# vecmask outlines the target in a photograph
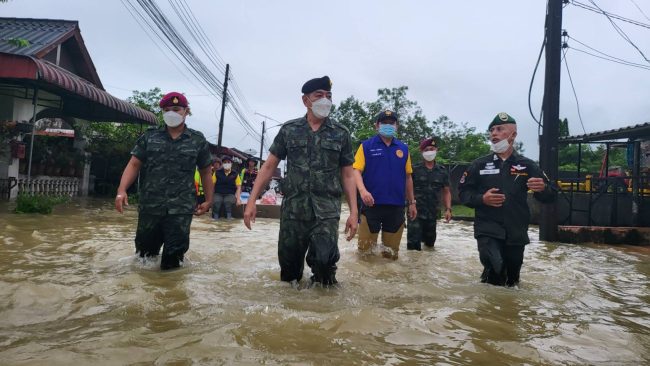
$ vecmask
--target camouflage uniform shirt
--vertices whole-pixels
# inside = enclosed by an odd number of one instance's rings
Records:
[[[416,201],[417,214],[418,218],[429,219],[436,219],[441,192],[444,187],[449,187],[449,176],[446,168],[436,163],[432,169],[428,169],[423,162],[415,165],[414,164],[412,176],[414,188],[414,193]]]
[[[341,175],[341,167],[352,165],[354,161],[349,131],[342,125],[327,117],[317,132],[312,130],[305,116],[284,123],[270,148],[270,152],[282,160],[287,158],[287,171],[282,183],[282,191],[284,195],[282,206],[282,217],[289,219],[306,220],[336,218],[340,218],[340,211],[342,190]]]
[[[139,210],[143,213],[156,215],[175,214],[192,214],[194,210],[196,190],[194,184],[194,173],[197,166],[201,169],[206,167],[212,162],[208,144],[202,133],[186,127],[177,140],[173,140],[164,126],[157,128],[150,128],[137,140],[136,145],[130,153],[143,163],[140,173],[140,185]]]

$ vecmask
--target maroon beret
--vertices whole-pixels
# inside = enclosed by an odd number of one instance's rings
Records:
[[[176,92],[170,92],[163,96],[159,103],[160,108],[172,106],[188,107],[188,103],[187,99],[183,94]]]
[[[437,144],[437,140],[435,137],[431,137],[426,139],[421,140],[419,147],[420,151],[423,151],[426,147],[431,146],[438,147]]]

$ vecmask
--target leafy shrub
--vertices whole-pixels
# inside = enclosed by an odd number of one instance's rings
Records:
[[[16,204],[15,213],[31,213],[50,214],[52,211],[55,205],[67,202],[70,198],[66,197],[46,196],[38,195],[20,194],[17,198]]]

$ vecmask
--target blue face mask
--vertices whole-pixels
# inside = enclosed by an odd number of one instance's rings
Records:
[[[383,137],[387,138],[391,138],[395,136],[396,132],[396,126],[391,124],[380,124],[379,126],[378,133]]]

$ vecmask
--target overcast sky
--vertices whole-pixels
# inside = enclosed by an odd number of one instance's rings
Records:
[[[231,65],[234,77],[250,107],[250,114],[258,112],[284,122],[304,113],[300,92],[301,85],[310,78],[329,75],[333,82],[333,96],[335,104],[351,95],[363,101],[375,101],[377,88],[408,86],[410,99],[418,102],[427,118],[432,120],[443,114],[457,122],[465,122],[483,131],[497,112],[506,111],[518,120],[519,140],[524,142],[526,156],[538,158],[537,126],[529,114],[527,100],[529,83],[542,40],[546,0],[483,1],[347,0],[323,2],[289,1],[210,1],[186,0],[222,58]],[[99,1],[70,0],[62,1],[11,0],[0,6],[0,16],[77,20],[87,47],[107,91],[121,98],[131,96],[131,90],[146,90],[158,86],[165,91],[180,90],[187,95],[193,110],[187,125],[203,132],[210,141],[216,142],[220,102],[207,94],[197,81],[181,74],[170,53],[163,53],[140,27],[119,0]],[[650,70],[619,65],[569,50],[567,59],[578,97],[586,133],[650,122]],[[635,49],[618,35],[604,16],[568,4],[564,11],[564,28],[576,39],[603,52],[626,60],[649,65]],[[634,4],[650,15],[650,0],[594,0],[605,10],[646,23],[650,21]],[[245,133],[232,115],[226,114],[223,144],[228,146],[259,151],[259,143]],[[571,134],[583,134],[567,73],[563,66],[560,116],[569,118]],[[618,21],[620,26],[646,55],[650,57],[650,30]],[[185,19],[174,13],[167,0],[158,0],[159,4],[197,54],[202,55],[181,24]],[[539,113],[544,70],[542,61],[533,90],[532,109]],[[261,130],[261,117],[253,116],[255,128]],[[273,139],[277,128],[268,132]]]

